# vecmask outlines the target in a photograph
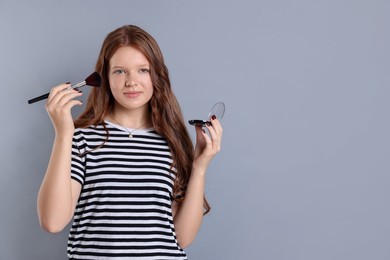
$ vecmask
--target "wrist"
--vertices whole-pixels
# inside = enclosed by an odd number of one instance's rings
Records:
[[[194,167],[193,165],[191,173],[192,176],[196,176],[204,178],[206,175],[207,168],[205,167]]]
[[[73,137],[74,131],[55,131],[55,139],[58,141],[68,141],[73,139]]]

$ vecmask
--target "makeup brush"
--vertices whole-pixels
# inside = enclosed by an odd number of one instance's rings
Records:
[[[71,85],[70,88],[75,89],[77,88],[78,89],[86,85],[92,86],[95,87],[100,87],[101,83],[101,79],[100,75],[96,72],[93,72],[92,74],[88,76],[85,80],[74,85]],[[44,99],[48,98],[49,94],[50,93],[47,93],[45,94],[32,99],[28,100],[28,104],[31,104]]]

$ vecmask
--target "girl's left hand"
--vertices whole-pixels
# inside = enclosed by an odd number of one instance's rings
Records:
[[[213,115],[210,120],[211,124],[205,126],[207,127],[210,137],[203,128],[199,126],[196,127],[196,139],[195,154],[193,164],[193,168],[202,170],[206,171],[208,165],[213,158],[221,149],[221,142],[223,129],[218,119]]]

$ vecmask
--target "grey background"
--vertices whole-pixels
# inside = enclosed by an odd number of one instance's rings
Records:
[[[191,259],[270,259],[275,260],[390,259],[389,157],[390,63],[390,1],[336,0],[312,1],[307,0],[179,1],[106,1],[0,0],[1,142],[2,148],[0,181],[1,185],[0,259],[65,259],[68,229],[58,235],[50,235],[39,228],[36,211],[36,196],[49,159],[53,135],[53,129],[42,102],[28,106],[28,99],[47,92],[53,86],[67,81],[76,82],[83,80],[93,69],[102,41],[108,32],[124,24],[136,24],[150,32],[157,40],[165,55],[173,86],[186,118],[205,117],[213,104],[221,99],[227,106],[224,128],[223,150],[213,162],[208,173],[207,195],[213,207],[211,214],[207,216],[196,240],[186,251]]]

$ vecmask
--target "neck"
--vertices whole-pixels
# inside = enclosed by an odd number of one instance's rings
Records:
[[[129,128],[138,128],[142,126],[142,128],[146,128],[151,127],[150,113],[146,110],[148,109],[127,110],[116,108],[114,108],[112,112],[110,114],[108,119],[110,120],[111,119],[114,123],[118,123],[124,127]]]

